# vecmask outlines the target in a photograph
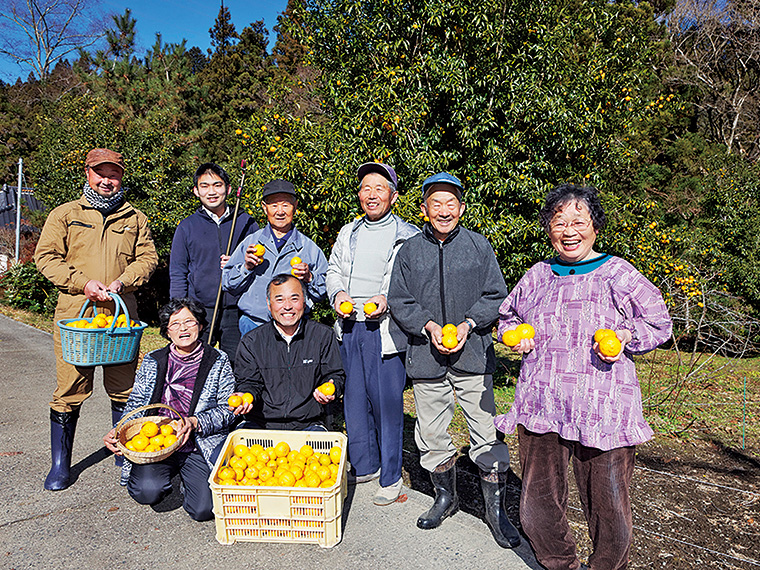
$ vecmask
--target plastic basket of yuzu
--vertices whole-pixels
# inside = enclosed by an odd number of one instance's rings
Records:
[[[133,361],[138,352],[142,335],[147,324],[131,320],[126,305],[119,295],[110,292],[115,304],[115,315],[107,316],[103,313],[97,313],[97,306],[93,309],[95,313],[93,317],[85,318],[84,315],[91,301],[87,300],[82,307],[77,318],[56,321],[61,337],[62,358],[67,363],[78,366],[95,366],[127,363]]]
[[[239,541],[308,543],[330,548],[341,542],[343,503],[347,489],[347,440],[344,434],[337,432],[250,430],[233,431],[228,437],[209,478],[213,500],[218,543],[229,544]]]

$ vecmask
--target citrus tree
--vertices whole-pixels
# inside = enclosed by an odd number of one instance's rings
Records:
[[[302,223],[326,250],[340,226],[358,213],[355,172],[360,163],[371,160],[384,161],[396,166],[405,193],[398,208],[405,218],[419,221],[419,187],[424,178],[440,170],[452,171],[465,183],[468,208],[462,223],[488,236],[509,282],[515,283],[529,264],[547,255],[546,241],[534,220],[547,189],[561,181],[592,182],[611,192],[604,175],[608,165],[631,159],[627,135],[647,111],[640,95],[660,46],[655,40],[661,32],[647,4],[595,2],[473,2],[458,0],[420,2],[340,0],[307,0],[291,4],[292,17],[280,23],[280,29],[305,45],[303,64],[314,72],[303,76],[300,85],[312,90],[319,107],[303,116],[283,107],[241,123],[235,133],[256,168],[257,185],[276,177],[288,178],[302,189]]]

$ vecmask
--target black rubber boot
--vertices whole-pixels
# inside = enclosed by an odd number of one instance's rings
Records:
[[[51,425],[51,446],[52,466],[43,486],[47,490],[55,491],[65,489],[69,486],[71,459],[73,443],[77,421],[79,417],[79,408],[69,412],[58,412],[51,409],[50,415]]]
[[[520,535],[518,531],[512,524],[508,518],[504,502],[506,494],[506,481],[502,480],[493,482],[485,479],[481,473],[481,486],[484,498],[485,506],[485,519],[498,545],[504,548],[514,548],[520,545],[521,541]]]
[[[433,506],[419,517],[417,522],[417,526],[422,529],[433,529],[439,527],[444,519],[454,514],[458,509],[459,503],[456,491],[456,467],[452,466],[449,470],[438,472],[435,471],[431,473],[431,480],[435,488],[435,500]]]
[[[111,400],[112,423],[114,427],[120,421],[124,411],[126,403],[124,402],[118,402]],[[116,467],[122,467],[123,463],[123,456],[115,456],[115,463]]]

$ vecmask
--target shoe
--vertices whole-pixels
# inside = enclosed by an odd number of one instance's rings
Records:
[[[519,532],[512,524],[508,518],[504,503],[504,499],[506,495],[506,481],[499,477],[499,481],[493,482],[486,480],[481,474],[481,486],[484,498],[485,506],[485,518],[495,540],[503,548],[515,548],[520,545],[521,541]]]
[[[389,486],[379,488],[374,497],[373,502],[375,505],[382,506],[386,506],[396,502],[401,493],[403,485],[403,478],[399,478],[397,482]]]
[[[111,399],[112,422],[114,428],[122,417],[125,408],[126,402],[117,402]],[[123,467],[123,456],[117,455],[119,456],[115,456],[115,466],[119,468]]]
[[[51,409],[50,413],[51,431],[51,449],[52,465],[43,485],[46,490],[56,491],[68,488],[70,484],[70,470],[73,441],[79,416],[79,408],[69,412],[59,412]]]
[[[372,481],[379,478],[381,471],[380,467],[376,472],[356,477],[356,483],[364,483]]]
[[[436,495],[433,506],[419,517],[417,523],[418,527],[425,530],[436,528],[441,525],[444,519],[454,514],[458,509],[459,504],[456,489],[456,465],[447,470],[442,472],[432,472],[431,477],[435,490]]]

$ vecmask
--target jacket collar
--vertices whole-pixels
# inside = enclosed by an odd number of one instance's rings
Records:
[[[201,341],[203,348],[203,354],[194,385],[189,410],[189,416],[194,413],[207,378],[210,371],[217,359],[217,354],[215,350],[206,343]],[[157,373],[154,387],[150,403],[159,403],[163,393],[168,369],[169,345],[166,346],[151,353],[157,363]]]
[[[436,237],[433,233],[432,225],[428,222],[426,222],[423,227],[422,233],[427,240],[433,243],[437,244],[442,243]],[[453,240],[457,236],[460,231],[461,225],[457,224],[453,230],[449,233],[443,243],[445,245]]]

